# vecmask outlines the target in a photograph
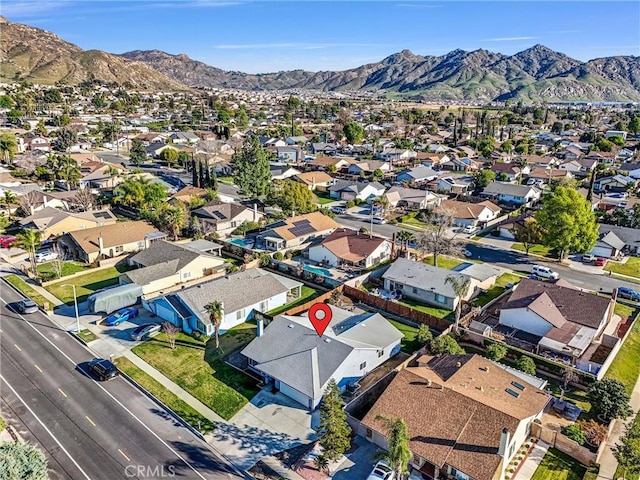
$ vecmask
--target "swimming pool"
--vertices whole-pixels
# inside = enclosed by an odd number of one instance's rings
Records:
[[[315,267],[310,265],[305,265],[304,264],[303,269],[316,274],[322,275],[326,277],[331,277],[333,276],[331,272],[325,269],[319,267]]]
[[[246,240],[242,238],[231,238],[233,239],[228,239],[227,242],[238,246],[248,248],[252,247],[253,243],[254,242],[250,240]]]

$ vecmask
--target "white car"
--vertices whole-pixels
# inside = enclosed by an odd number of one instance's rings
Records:
[[[477,231],[478,229],[478,227],[473,225],[466,225],[462,230],[463,233],[467,234],[471,234]]]
[[[386,220],[383,218],[379,217],[375,217],[372,219],[372,223],[375,224],[382,224],[386,223]]]
[[[372,471],[366,480],[395,480],[395,473],[387,463],[383,461],[379,461],[374,467]]]
[[[559,274],[547,267],[538,265],[533,265],[531,271],[532,275],[545,279],[558,280],[559,278]]]
[[[56,252],[50,251],[42,251],[36,253],[35,258],[36,263],[42,263],[54,260],[58,258],[58,254]]]
[[[330,208],[334,213],[339,214],[345,214],[347,211],[345,207],[339,206],[334,206]]]

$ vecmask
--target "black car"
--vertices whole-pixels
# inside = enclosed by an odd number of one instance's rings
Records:
[[[98,379],[102,381],[106,381],[114,378],[120,374],[116,366],[110,361],[106,359],[93,359],[89,364],[89,369],[93,375],[95,375]]]

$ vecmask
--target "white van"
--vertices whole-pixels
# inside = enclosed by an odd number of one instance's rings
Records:
[[[538,265],[533,265],[531,271],[532,274],[538,277],[545,279],[550,279],[555,280],[559,279],[559,274],[547,267]]]

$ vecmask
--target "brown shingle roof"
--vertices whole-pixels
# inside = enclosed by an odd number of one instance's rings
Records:
[[[99,237],[102,237],[103,244],[104,248],[122,245],[144,240],[145,236],[159,231],[155,227],[143,221],[135,221],[131,222],[120,222],[110,225],[72,232],[67,234],[87,253],[99,252]]]
[[[343,229],[337,229],[320,243],[338,258],[354,262],[360,261],[368,257],[386,240],[378,237],[361,234],[357,230]]]
[[[300,181],[305,184],[310,185],[329,182],[333,181],[333,177],[325,172],[321,171],[314,172],[307,172],[298,174],[294,177]]]
[[[489,201],[478,203],[461,202],[461,201],[447,199],[447,200],[442,201],[440,205],[433,210],[436,211],[452,211],[455,218],[472,219],[477,219],[482,211],[486,208],[488,208],[493,211],[500,211],[501,208]]]
[[[324,232],[333,229],[340,228],[339,224],[329,217],[320,212],[314,212],[286,219],[281,222],[278,222],[278,226],[270,229],[285,240],[290,240],[309,233],[318,232]],[[313,230],[304,234],[298,234],[294,233],[296,226],[296,222],[301,222],[307,220],[313,229]]]

